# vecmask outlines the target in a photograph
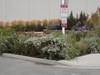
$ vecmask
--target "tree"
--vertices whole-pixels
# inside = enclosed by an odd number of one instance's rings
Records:
[[[75,19],[73,15],[73,14],[72,10],[71,13],[69,17],[68,18],[68,23],[67,21],[68,26],[67,29],[71,30],[74,25],[76,24]]]
[[[80,15],[79,20],[80,24],[79,27],[84,26],[84,22],[88,19],[88,15],[84,14],[86,13],[81,12]]]

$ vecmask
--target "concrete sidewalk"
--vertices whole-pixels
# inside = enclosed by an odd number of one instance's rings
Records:
[[[79,67],[100,67],[100,54],[88,54],[90,55],[86,55],[78,57],[72,60],[67,61],[69,60],[63,60],[57,61],[60,63],[64,65],[74,66]]]
[[[34,62],[40,64],[52,65],[56,66],[70,68],[68,67],[73,68],[87,68],[92,69],[90,68],[95,69],[97,69],[95,68],[100,69],[100,54],[91,54],[83,56],[81,56],[71,60],[64,60],[56,61],[44,59],[30,57],[18,55],[6,53],[2,54],[3,57],[7,57],[12,58],[24,60]]]

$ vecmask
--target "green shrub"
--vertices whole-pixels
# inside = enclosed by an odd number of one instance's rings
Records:
[[[18,49],[16,53],[17,54],[25,55],[26,54],[26,50],[24,42],[28,39],[29,39],[30,36],[24,35],[19,35],[18,38],[18,46],[17,44]]]
[[[46,29],[48,25],[48,19],[47,21],[46,19],[42,21],[43,25],[43,28]]]
[[[80,41],[82,39],[86,37],[89,31],[85,30],[83,31],[75,31],[72,33],[75,38],[76,36],[76,41]]]
[[[1,47],[2,47],[2,40],[4,40],[2,36],[0,34],[0,56],[3,52],[3,51]]]
[[[18,21],[13,21],[11,22],[11,26],[10,27],[16,31],[19,32],[19,31],[23,31],[24,29],[24,21],[20,20]]]
[[[95,33],[99,38],[100,36],[100,14],[99,9],[94,13],[92,14],[90,19],[88,21],[87,19],[87,24],[91,26],[92,26],[93,30],[94,28]],[[98,12],[97,13],[97,11],[98,11]]]
[[[80,50],[77,45],[76,42],[76,37],[72,34],[67,35],[67,39],[66,37],[67,41],[66,40],[67,46],[69,43],[69,47],[65,46],[69,49],[65,49],[70,52],[67,53],[69,57],[65,58],[67,59],[71,59],[76,57],[80,55]],[[64,38],[64,37],[63,36],[63,38]]]
[[[2,54],[6,47],[5,44],[5,42],[7,42],[6,38],[11,35],[14,35],[14,31],[9,28],[5,28],[7,29],[0,29],[0,54]]]
[[[95,34],[95,31],[89,31],[85,34],[87,35],[78,42],[78,47],[80,48],[81,52],[80,56],[81,55],[83,55],[93,53],[100,53],[100,46],[99,48],[100,44],[99,42],[100,42],[99,36],[98,38],[97,34]]]
[[[37,38],[30,38],[24,42],[25,46],[27,51],[26,50],[26,55],[33,56],[37,57],[38,56],[42,53],[40,53],[41,51],[41,39]]]
[[[78,41],[80,42],[77,42],[78,47],[80,50],[80,55],[84,55],[88,53],[88,51],[89,45],[83,41]]]
[[[14,47],[13,45],[14,45],[16,41],[15,40],[16,38],[12,35],[8,36],[10,35],[5,36],[1,35],[0,44],[0,50],[3,52],[8,52],[13,53],[13,51],[12,51]],[[16,45],[17,45],[17,44],[16,43]]]
[[[47,29],[52,30],[61,30],[61,28],[60,23],[57,23],[53,24],[49,24],[47,28]]]
[[[95,35],[96,33],[97,37],[100,37],[100,23],[96,24],[98,25],[95,24],[94,29],[95,31]]]
[[[52,33],[48,35],[38,38],[31,38],[25,41],[25,45],[27,49],[27,54],[28,52],[30,56],[34,56],[39,57],[50,59],[56,60],[63,59],[70,59],[75,57],[79,55],[79,50],[76,44],[76,40],[70,35],[69,36],[63,35],[59,32],[57,32],[59,33],[56,32]]]
[[[25,48],[24,41],[29,38],[27,36],[23,36],[23,35],[18,36],[15,34],[10,34],[12,35],[2,36],[1,35],[0,42],[0,50],[3,54],[4,52],[7,53],[22,54],[25,54]]]
[[[18,32],[19,31],[23,31],[24,27],[23,25],[14,25],[16,26],[11,26],[11,28]]]
[[[26,21],[25,24],[23,31],[27,32],[28,31],[35,31],[36,29],[36,23],[33,21]]]
[[[0,35],[3,36],[7,36],[13,34],[14,34],[15,31],[9,28],[4,28],[6,29],[0,29]]]
[[[3,22],[0,21],[0,29],[4,28],[3,27]]]
[[[85,54],[96,53],[100,53],[100,39],[97,37],[88,37],[90,38],[86,38],[82,40],[81,41],[85,42],[88,46],[87,53]]]
[[[28,32],[29,31],[36,31],[36,25],[34,24],[30,24]]]
[[[38,19],[36,27],[36,31],[43,31],[43,29],[44,29],[41,21],[39,20]]]

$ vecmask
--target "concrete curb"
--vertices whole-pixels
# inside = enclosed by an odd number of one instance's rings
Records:
[[[18,59],[28,61],[34,62],[38,64],[51,65],[57,65],[57,61],[50,60],[37,58],[25,56],[13,54],[5,53],[3,53],[2,56],[5,57]]]
[[[60,68],[58,67],[63,68],[76,69],[94,69],[92,70],[96,69],[100,69],[100,67],[96,67],[92,66],[94,67],[90,66],[69,66],[65,65],[67,66],[60,65],[56,65],[53,67],[57,67]]]

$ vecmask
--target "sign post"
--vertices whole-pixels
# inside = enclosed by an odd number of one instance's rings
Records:
[[[61,22],[62,30],[62,34],[65,34],[65,29],[67,26],[67,17],[68,5],[68,0],[61,0],[61,5],[60,6],[61,10],[60,14],[61,12]]]

